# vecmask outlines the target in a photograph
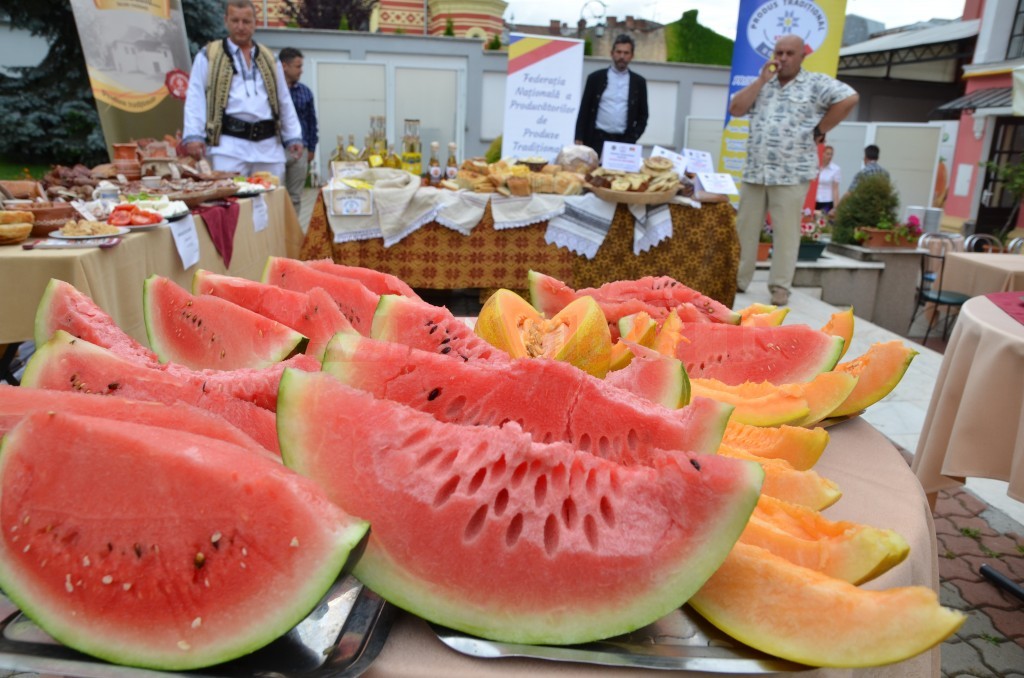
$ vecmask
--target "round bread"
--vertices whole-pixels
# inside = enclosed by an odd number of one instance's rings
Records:
[[[0,211],[0,224],[9,224],[34,223],[34,213],[29,211]]]
[[[6,223],[0,224],[0,245],[10,245],[19,243],[23,241],[28,237],[33,227],[32,223],[22,223]]]
[[[662,173],[667,172],[672,170],[674,166],[671,160],[662,156],[657,156],[644,159],[644,166],[648,173],[656,175]]]

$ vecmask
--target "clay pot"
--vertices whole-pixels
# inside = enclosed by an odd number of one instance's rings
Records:
[[[126,179],[130,181],[139,180],[141,177],[141,164],[139,159],[138,146],[134,143],[124,143],[120,144],[113,144],[114,156],[114,165],[117,173],[124,175]]]
[[[896,238],[893,231],[869,227],[862,227],[859,230],[867,235],[867,239],[859,243],[861,246],[871,248],[914,248],[917,244],[917,238],[910,239]],[[891,240],[886,240],[887,237],[891,237]]]

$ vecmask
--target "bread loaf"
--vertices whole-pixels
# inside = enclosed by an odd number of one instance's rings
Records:
[[[0,211],[0,224],[19,224],[23,223],[34,224],[34,214],[30,211]]]
[[[16,244],[26,239],[32,231],[33,225],[30,223],[15,223],[0,223],[0,245],[7,245]]]

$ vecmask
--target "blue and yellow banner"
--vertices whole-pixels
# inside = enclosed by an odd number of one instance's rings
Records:
[[[806,70],[824,73],[835,78],[844,25],[846,0],[741,0],[729,84],[729,99],[757,78],[764,63],[771,58],[776,40],[787,35],[795,35],[803,39],[807,50],[802,66]],[[739,184],[746,158],[746,144],[749,133],[747,117],[731,118],[727,103],[718,170],[731,174]]]

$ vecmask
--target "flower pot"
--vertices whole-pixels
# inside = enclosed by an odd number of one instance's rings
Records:
[[[860,227],[859,231],[868,237],[859,243],[864,247],[873,248],[911,248],[916,247],[918,237],[910,239],[900,237],[894,232],[890,230],[867,227]]]
[[[816,242],[805,243],[801,242],[799,245],[797,261],[816,261],[822,254],[826,247],[826,243]]]
[[[756,261],[767,261],[770,255],[772,243],[768,242],[759,242],[758,245],[757,256]]]

